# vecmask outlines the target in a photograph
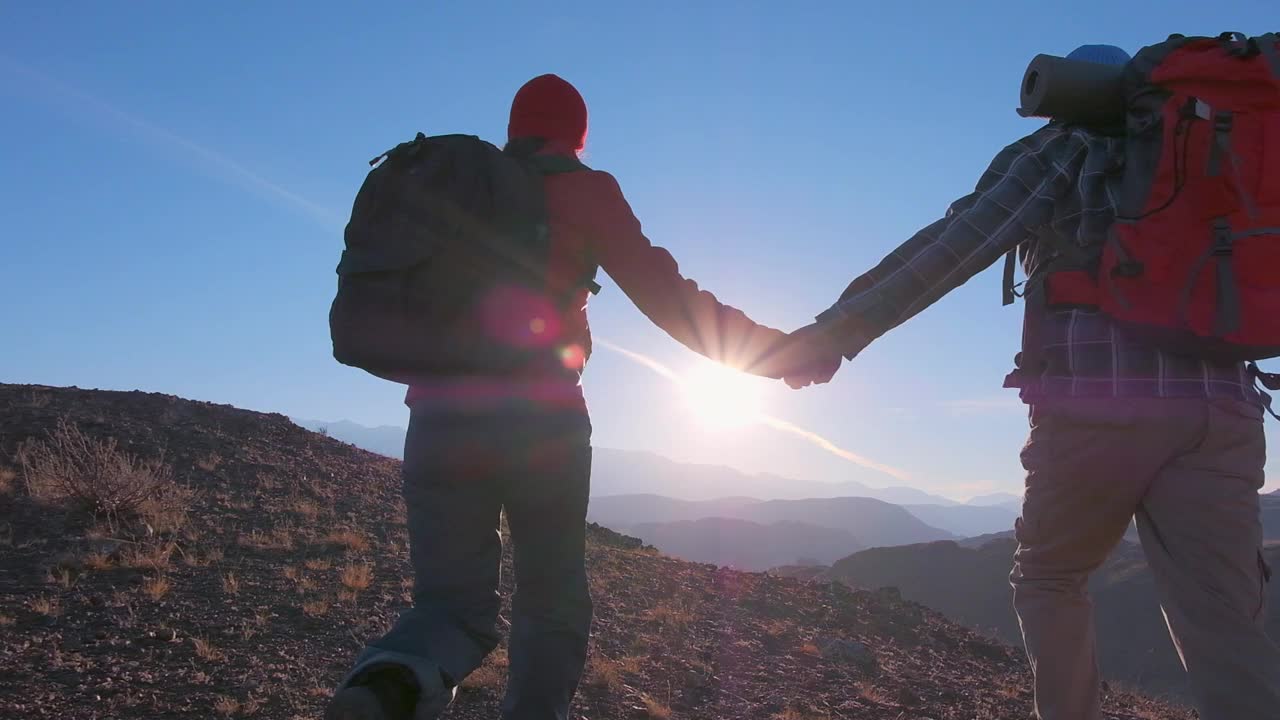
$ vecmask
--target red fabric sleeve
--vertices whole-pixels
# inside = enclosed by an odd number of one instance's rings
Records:
[[[750,372],[753,366],[785,343],[786,335],[780,331],[755,323],[740,310],[721,303],[712,293],[700,289],[695,281],[682,277],[677,263],[668,251],[651,244],[614,178],[606,172],[593,173],[591,198],[580,207],[587,216],[584,223],[598,263],[642,312],[656,325],[685,346],[713,360]]]

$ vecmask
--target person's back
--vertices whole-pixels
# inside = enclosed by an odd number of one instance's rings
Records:
[[[1053,122],[1001,151],[970,195],[954,203],[945,217],[921,231],[850,285],[835,306],[819,317],[823,329],[849,357],[1018,247],[1029,276],[1022,352],[1005,386],[1017,388],[1030,409],[1030,436],[1020,456],[1027,475],[1012,580],[1015,602],[1035,680],[1036,716],[1045,720],[1101,720],[1101,687],[1087,582],[1135,519],[1173,639],[1185,668],[1202,719],[1280,718],[1280,649],[1263,632],[1265,588],[1271,574],[1262,557],[1258,491],[1264,483],[1265,441],[1262,424],[1264,401],[1245,363],[1172,352],[1131,331],[1090,302],[1054,302],[1045,288],[1054,263],[1082,255],[1085,268],[1096,267],[1124,214],[1118,206],[1125,180],[1153,159],[1122,135]],[[1105,64],[1126,64],[1129,56],[1111,46],[1083,46],[1072,59]],[[1136,198],[1156,206],[1173,203],[1160,196]],[[1200,162],[1188,172],[1206,173],[1213,169]],[[1274,226],[1247,237],[1275,235]]]
[[[506,152],[536,167],[555,168],[542,181],[551,246],[543,292],[497,292],[479,303],[475,329],[554,357],[554,363],[536,363],[531,372],[446,374],[415,378],[405,398],[411,412],[403,469],[411,554],[415,572],[414,605],[385,636],[369,645],[331,703],[326,720],[425,720],[436,716],[451,699],[455,688],[496,647],[500,556],[499,516],[505,515],[513,543],[516,583],[509,649],[510,672],[502,716],[526,720],[565,719],[585,661],[592,611],[584,566],[585,524],[591,462],[591,427],[579,378],[592,349],[585,307],[596,268],[600,266],[653,322],[693,350],[748,371],[788,340],[783,333],[759,326],[683,277],[668,251],[650,245],[612,175],[586,168],[577,159],[587,136],[587,107],[572,85],[548,74],[526,83],[513,102]]]

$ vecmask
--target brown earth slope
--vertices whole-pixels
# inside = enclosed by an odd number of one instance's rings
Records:
[[[0,717],[32,719],[313,718],[363,640],[384,630],[406,602],[406,550],[396,462],[303,430],[282,417],[159,395],[0,385]],[[955,625],[892,592],[860,592],[842,586],[724,570],[665,558],[604,528],[592,528],[589,561],[597,614],[589,670],[573,712],[575,718],[833,718],[939,720],[1026,718],[1030,710],[1025,665],[1019,653]],[[58,453],[96,455],[103,478],[146,482],[149,495],[136,503],[118,502],[109,517],[90,514],[51,463]],[[449,718],[494,718],[503,679],[502,651],[469,680]],[[1184,718],[1190,716],[1141,698],[1114,693],[1108,700],[1109,718]],[[129,453],[155,465],[121,464],[118,452]],[[118,439],[117,454],[96,444],[106,438]],[[63,443],[48,454],[53,437]]]

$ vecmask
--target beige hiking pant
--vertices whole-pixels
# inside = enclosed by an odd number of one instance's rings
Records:
[[[1280,648],[1263,633],[1266,568],[1261,555],[1262,532],[1257,493],[1264,483],[1265,443],[1260,408],[1233,401],[1154,399],[1147,400],[1059,399],[1032,407],[1030,436],[1021,456],[1027,475],[1022,517],[1017,522],[1018,549],[1012,575],[1015,603],[1035,679],[1036,710],[1041,720],[1097,720],[1102,718],[1091,599],[1086,592],[1087,577],[1101,565],[1136,517],[1143,548],[1155,579],[1168,627],[1185,669],[1201,720],[1280,720]]]

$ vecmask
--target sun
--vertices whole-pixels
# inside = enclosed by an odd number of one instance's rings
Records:
[[[685,404],[699,424],[708,429],[717,430],[728,430],[742,427],[755,423],[760,418],[763,411],[763,391],[761,379],[715,363],[706,362],[698,365],[683,376],[680,383]]]

